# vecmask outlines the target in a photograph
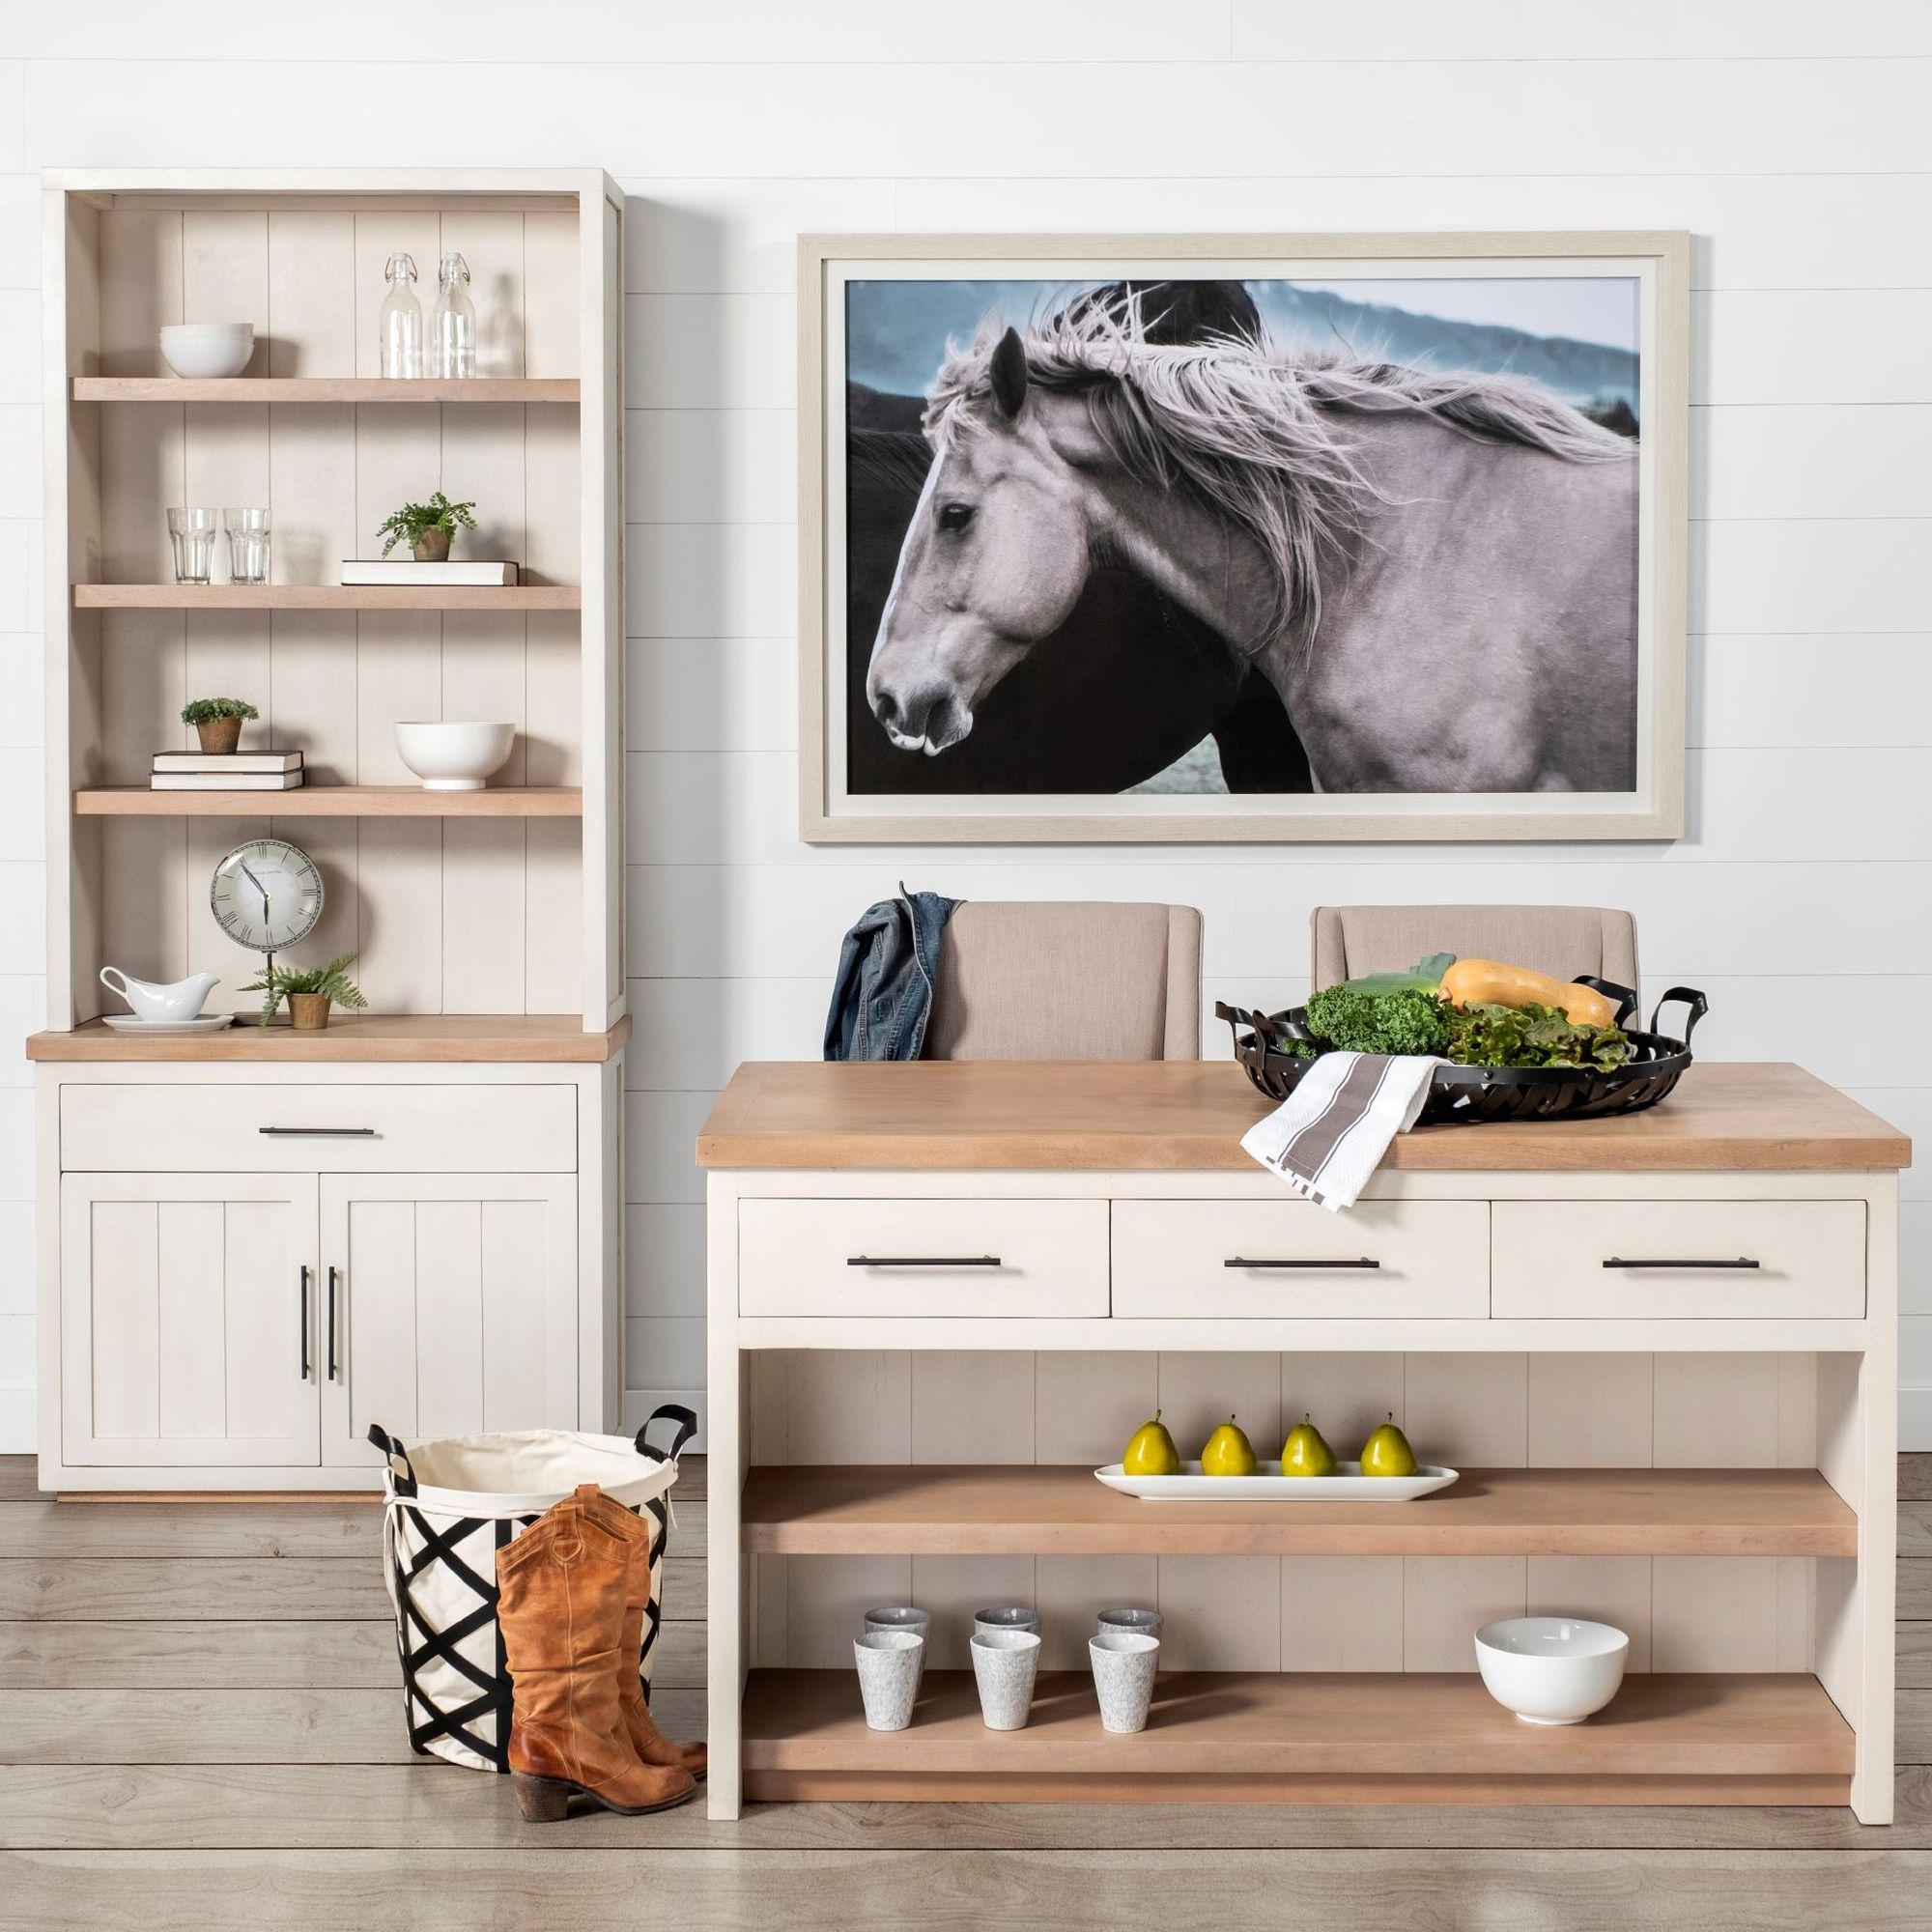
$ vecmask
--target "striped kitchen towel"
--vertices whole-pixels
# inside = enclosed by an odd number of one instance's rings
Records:
[[[1413,1125],[1426,1100],[1435,1061],[1430,1056],[1384,1056],[1334,1050],[1316,1059],[1283,1105],[1256,1124],[1242,1139],[1242,1148],[1302,1196],[1332,1211],[1354,1205],[1395,1135]]]

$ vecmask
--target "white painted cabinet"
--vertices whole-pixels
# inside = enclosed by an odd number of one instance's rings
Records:
[[[572,1175],[324,1175],[321,1183],[323,1461],[326,1465],[367,1468],[372,1422],[407,1439],[578,1423],[576,1179]]]
[[[62,1181],[61,1297],[62,1448],[68,1463],[130,1468],[315,1464],[319,1459],[319,1367],[317,1363],[317,1179],[313,1175],[174,1174],[69,1174]]]

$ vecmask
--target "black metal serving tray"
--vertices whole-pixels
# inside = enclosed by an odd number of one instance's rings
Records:
[[[1419,1124],[1604,1117],[1641,1111],[1665,1098],[1691,1063],[1690,1037],[1709,1007],[1703,992],[1673,986],[1658,1001],[1648,1032],[1625,1024],[1638,1010],[1635,991],[1591,976],[1577,980],[1618,1002],[1616,1023],[1624,1029],[1632,1050],[1629,1062],[1617,1068],[1461,1066],[1444,1063],[1435,1067]],[[1236,1055],[1256,1087],[1273,1100],[1286,1100],[1314,1060],[1284,1050],[1284,1041],[1307,1041],[1325,1051],[1307,1030],[1305,1008],[1271,1016],[1216,1002],[1215,1015],[1231,1025]],[[1664,1006],[1681,1000],[1688,1009],[1681,1039],[1656,1031]]]

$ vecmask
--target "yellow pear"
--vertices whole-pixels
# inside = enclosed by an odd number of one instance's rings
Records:
[[[1229,1421],[1214,1430],[1204,1446],[1201,1457],[1202,1473],[1210,1476],[1247,1476],[1256,1473],[1258,1463],[1249,1439],[1231,1415]]]
[[[1332,1474],[1338,1463],[1331,1448],[1305,1412],[1302,1423],[1293,1428],[1287,1436],[1281,1458],[1282,1475],[1293,1477],[1322,1477]]]
[[[1378,1477],[1408,1477],[1415,1473],[1417,1465],[1413,1452],[1404,1433],[1395,1423],[1391,1412],[1386,1422],[1372,1432],[1361,1451],[1360,1463],[1363,1475]]]
[[[1160,1411],[1156,1409],[1154,1417],[1135,1431],[1122,1454],[1122,1470],[1127,1475],[1163,1476],[1178,1474],[1180,1469],[1180,1460],[1170,1433],[1160,1420]]]

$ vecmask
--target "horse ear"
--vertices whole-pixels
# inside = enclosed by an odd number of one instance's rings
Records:
[[[1008,421],[1016,418],[1024,403],[1028,385],[1028,374],[1024,347],[1015,329],[1009,327],[993,353],[989,366],[989,375],[994,403],[999,414]]]

